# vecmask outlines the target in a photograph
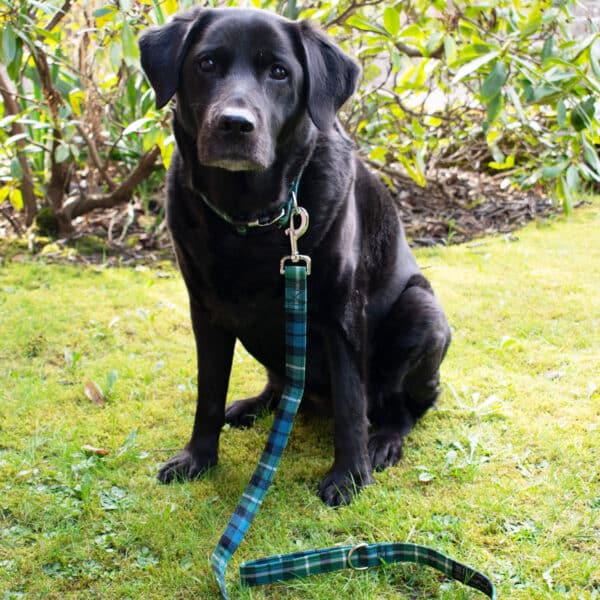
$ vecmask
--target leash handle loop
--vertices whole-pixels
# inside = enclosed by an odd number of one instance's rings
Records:
[[[394,563],[407,562],[429,566],[462,583],[484,593],[492,600],[497,600],[496,590],[491,580],[479,571],[456,561],[437,551],[428,547],[410,543],[382,543],[370,544],[363,543],[353,546],[338,546],[269,557],[243,563],[240,567],[240,575],[242,582],[249,586],[263,585],[351,568],[356,571],[360,571],[375,567],[384,566]]]

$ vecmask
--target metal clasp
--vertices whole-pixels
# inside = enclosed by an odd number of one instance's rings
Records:
[[[298,240],[307,231],[309,224],[309,216],[307,211],[302,207],[297,206],[296,194],[293,194],[293,198],[294,204],[290,214],[289,226],[284,233],[290,237],[291,254],[283,257],[280,262],[280,273],[284,275],[285,263],[288,261],[295,263],[302,261],[306,264],[307,276],[311,274],[311,260],[308,256],[299,254],[298,249]],[[296,217],[299,217],[299,223],[296,225]]]
[[[369,568],[368,566],[360,567],[354,565],[352,561],[352,557],[355,551],[362,549],[368,549],[368,544],[364,543],[359,543],[350,550],[347,557],[347,566],[356,571],[361,571],[366,570]]]

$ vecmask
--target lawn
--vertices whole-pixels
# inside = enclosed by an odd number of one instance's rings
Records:
[[[491,237],[466,245],[418,251],[418,259],[439,294],[453,328],[453,343],[443,367],[444,391],[437,405],[408,437],[402,462],[385,472],[349,506],[332,511],[315,498],[316,487],[332,458],[331,422],[299,417],[273,486],[245,541],[234,558],[228,575],[233,598],[351,600],[484,598],[427,568],[403,565],[357,573],[349,571],[250,590],[238,586],[236,569],[239,562],[271,554],[364,541],[408,541],[429,545],[492,576],[501,599],[600,599],[600,207],[598,202],[567,219],[557,217],[508,236]],[[252,430],[226,430],[221,437],[221,464],[200,481],[163,487],[155,479],[158,466],[187,440],[195,406],[194,351],[184,286],[175,268],[87,268],[6,261],[0,267],[0,599],[27,598],[127,599],[218,598],[208,559],[260,455],[272,418],[265,415]],[[261,390],[263,371],[240,346],[236,351],[230,399]]]

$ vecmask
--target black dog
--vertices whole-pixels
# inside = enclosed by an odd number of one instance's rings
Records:
[[[195,9],[175,17],[169,24],[148,30],[140,40],[142,65],[155,91],[159,109],[175,96],[174,130],[177,144],[168,177],[167,216],[179,263],[188,290],[197,349],[198,395],[195,422],[189,444],[162,467],[158,478],[165,483],[180,478],[192,479],[217,463],[219,434],[224,423],[247,426],[261,411],[275,406],[284,384],[284,345],[283,278],[279,272],[279,260],[291,250],[284,230],[291,187],[301,174],[298,197],[310,216],[310,227],[300,242],[300,252],[313,258],[309,283],[307,379],[304,404],[333,408],[335,458],[319,489],[319,497],[332,507],[349,501],[354,491],[373,482],[373,471],[395,464],[401,455],[403,437],[438,397],[439,369],[451,337],[444,313],[412,256],[390,194],[354,154],[352,145],[336,118],[337,111],[354,91],[359,71],[355,62],[307,22],[292,22],[266,12],[231,9]],[[236,338],[268,369],[268,383],[260,395],[224,406]]]

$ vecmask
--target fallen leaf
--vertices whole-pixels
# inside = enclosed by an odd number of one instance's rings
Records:
[[[418,480],[422,483],[428,484],[436,477],[431,473],[426,471],[422,471],[419,475]]]
[[[85,394],[88,398],[90,400],[97,405],[103,409],[105,405],[105,401],[102,393],[98,386],[92,381],[88,380],[85,384]]]
[[[105,456],[111,453],[110,452],[110,451],[106,449],[102,448],[99,448],[86,444],[82,446],[82,450],[87,453],[92,454],[94,454],[100,456]]]

